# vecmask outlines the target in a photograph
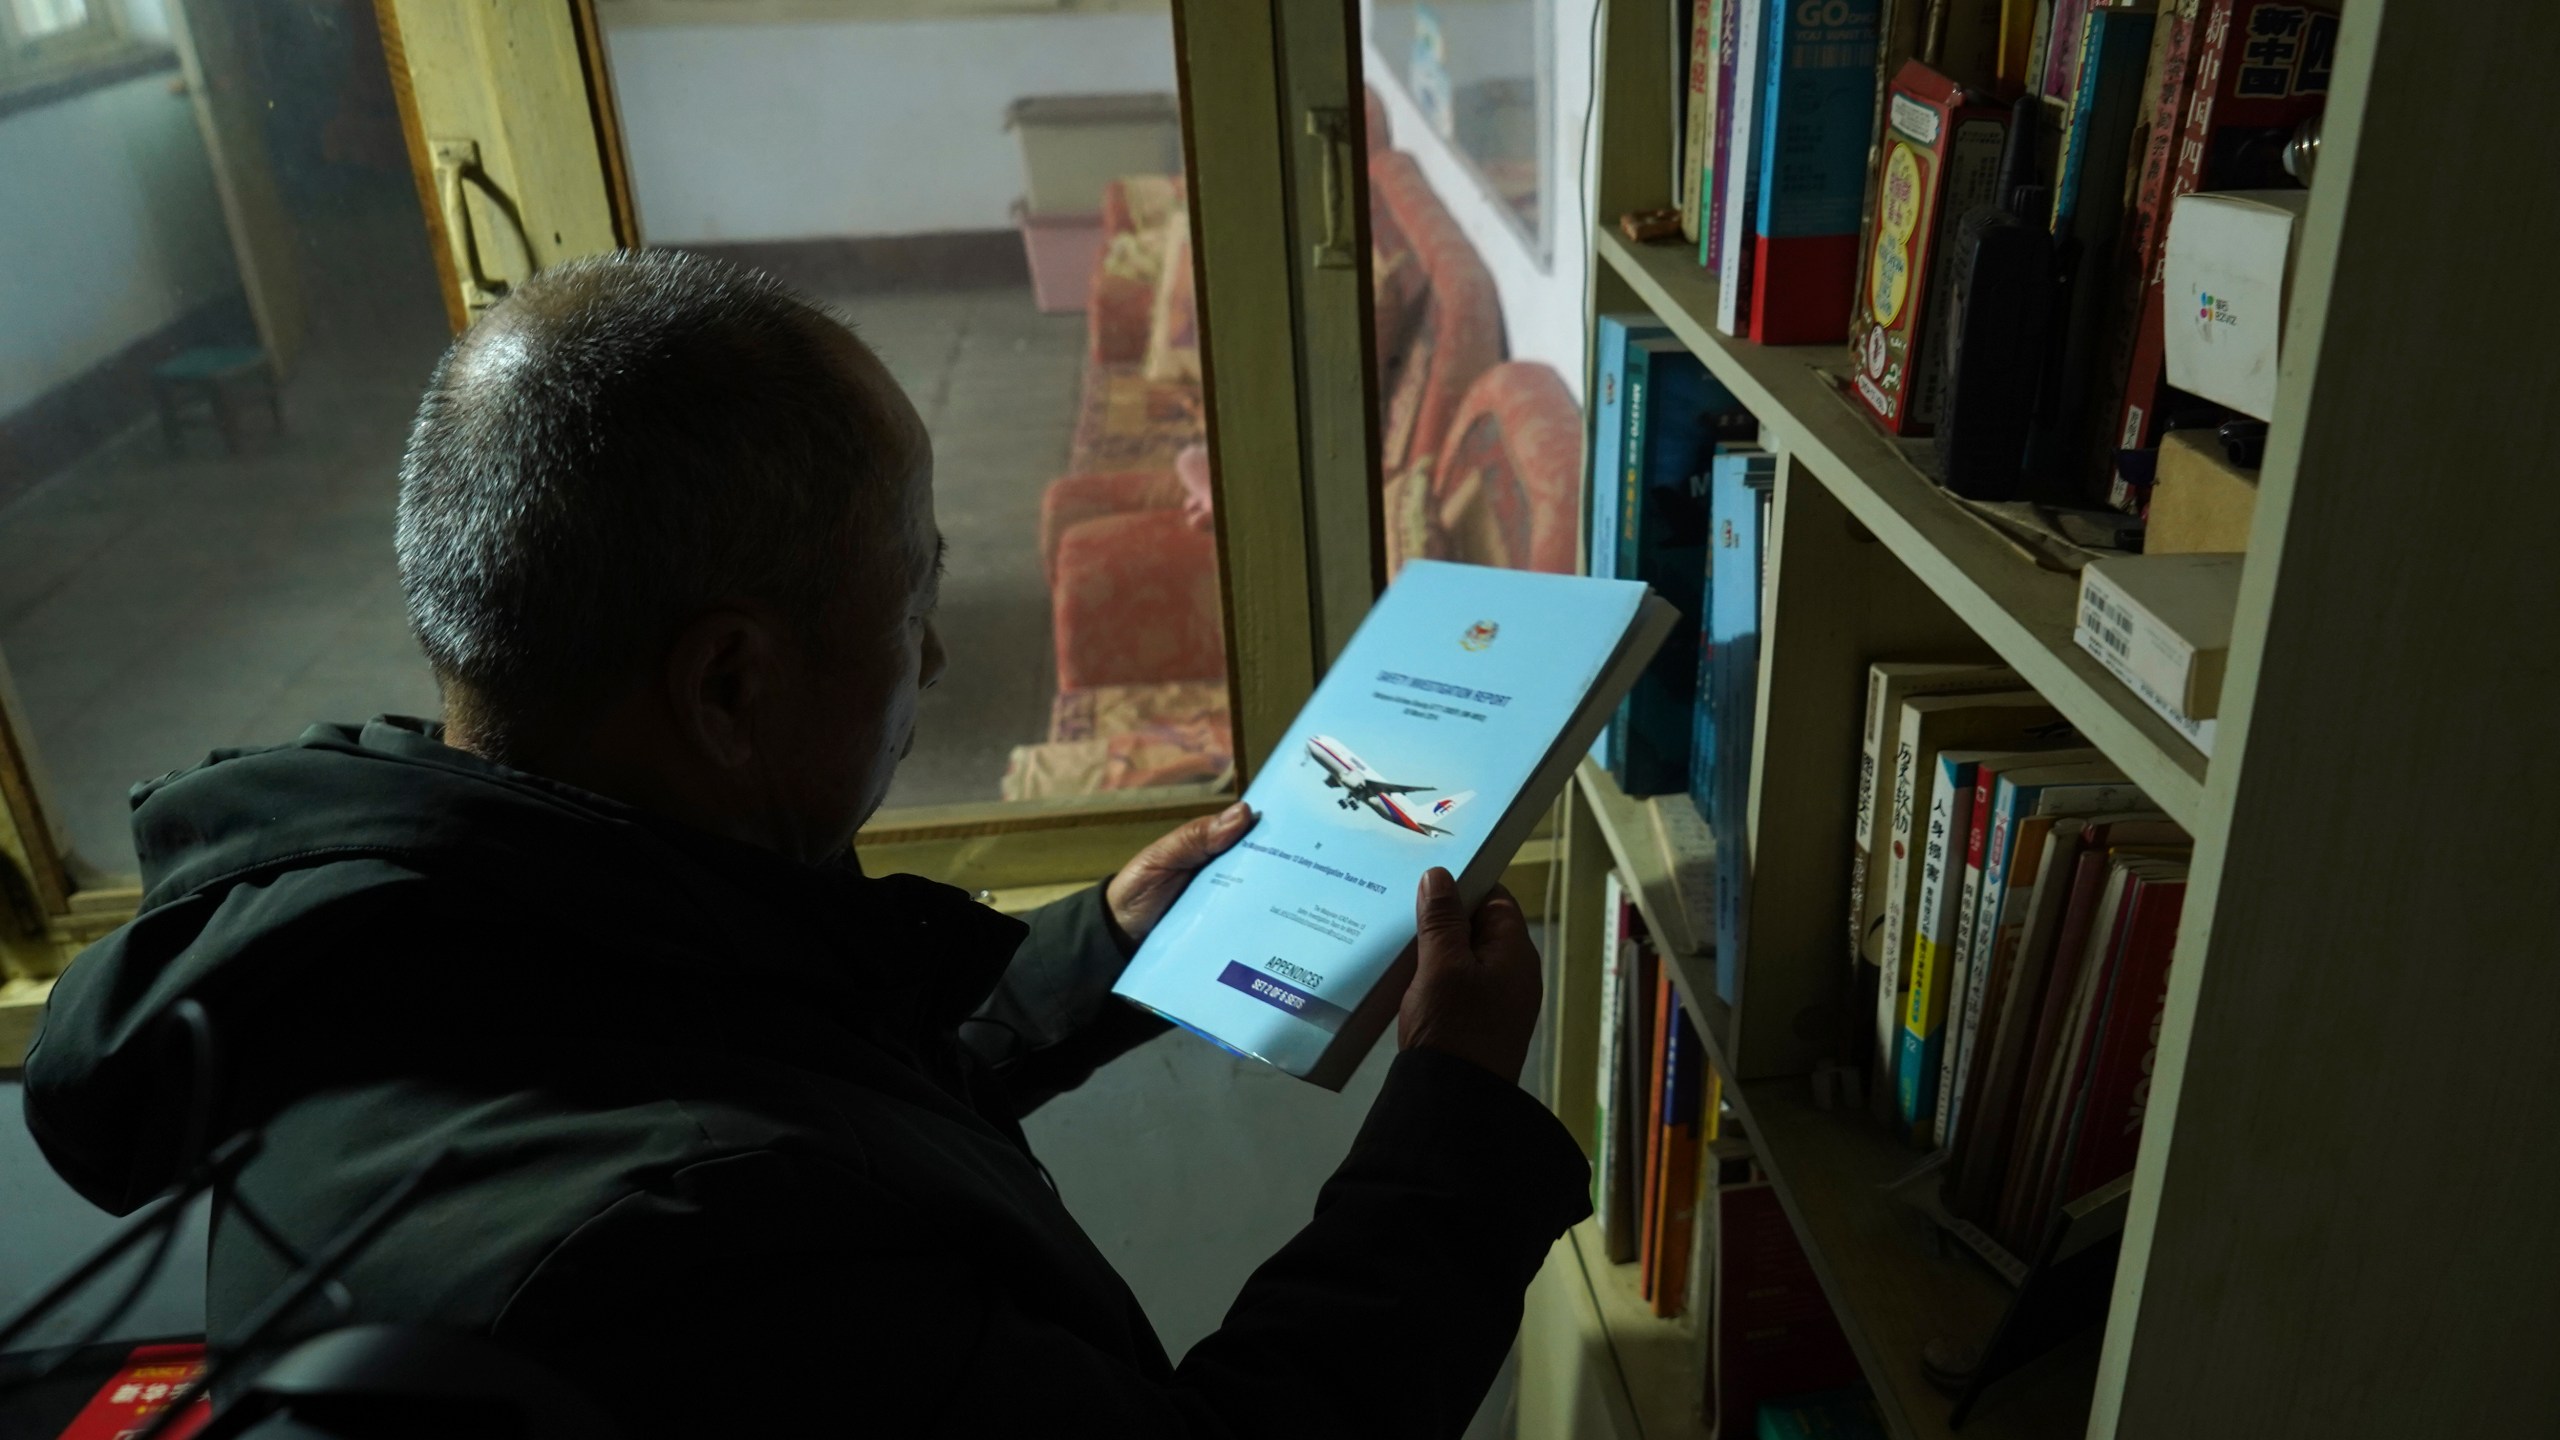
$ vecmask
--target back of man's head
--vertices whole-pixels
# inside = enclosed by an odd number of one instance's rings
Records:
[[[812,623],[862,590],[861,571],[886,562],[876,542],[922,443],[884,372],[843,326],[766,275],[675,251],[638,251],[573,261],[535,275],[455,342],[433,373],[402,466],[396,548],[411,623],[445,694],[447,713],[487,754],[577,719],[643,673],[674,632],[711,606],[750,600]]]

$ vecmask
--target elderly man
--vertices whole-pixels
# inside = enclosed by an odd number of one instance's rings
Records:
[[[225,1344],[298,1263],[439,1149],[449,1165],[346,1272],[354,1317],[476,1330],[551,1367],[639,1434],[1446,1436],[1464,1428],[1516,1330],[1523,1289],[1557,1234],[1588,1211],[1586,1165],[1558,1123],[1516,1085],[1539,1000],[1537,958],[1508,896],[1462,915],[1445,871],[1421,883],[1417,974],[1400,1010],[1402,1054],[1307,1227],[1256,1272],[1219,1331],[1172,1365],[1129,1291],[1054,1194],[1017,1121],[1162,1027],[1108,994],[1120,967],[1197,868],[1251,825],[1242,805],[1174,830],[1105,885],[1016,922],[915,876],[864,877],[849,848],[911,742],[917,696],[942,673],[930,446],[913,407],[854,336],[765,277],[677,254],[641,252],[566,265],[536,277],[456,343],[431,380],[403,465],[397,548],[412,624],[441,684],[446,721],[316,727],[290,746],[224,754],[137,790],[134,826],[149,888],[140,916],[70,967],[26,1069],[29,1124],[62,1175],[108,1210],[129,1211],[173,1180],[196,1074],[154,1022],[183,998],[202,1004],[220,1041],[215,1133],[260,1126],[264,1141],[214,1228],[208,1292],[212,1340]]]

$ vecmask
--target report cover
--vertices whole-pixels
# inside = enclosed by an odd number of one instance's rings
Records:
[[[1642,584],[1414,560],[1384,593],[1243,794],[1261,819],[1234,848],[1203,868],[1141,947],[1114,991],[1234,1051],[1338,1090],[1392,1017],[1401,984],[1384,984],[1414,938],[1415,889],[1426,868],[1447,867],[1470,909],[1486,894],[1679,612]]]

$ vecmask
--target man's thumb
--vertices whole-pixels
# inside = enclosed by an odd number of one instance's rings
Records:
[[[1470,928],[1461,906],[1454,878],[1444,867],[1426,869],[1419,884],[1416,906],[1418,959],[1424,963],[1453,961],[1469,952]]]

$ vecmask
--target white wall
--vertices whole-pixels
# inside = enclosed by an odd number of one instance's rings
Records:
[[[184,314],[238,287],[210,168],[187,96],[172,92],[173,70],[150,74],[0,118],[0,414],[7,414]]]
[[[962,20],[619,26],[607,35],[613,75],[645,238],[655,244],[909,234],[1008,228],[1022,185],[1018,151],[1002,120],[1011,100],[1037,94],[1172,92],[1176,85],[1169,14],[998,17]]]
[[[1458,152],[1433,132],[1401,88],[1401,56],[1394,63],[1373,44],[1366,48],[1366,77],[1388,110],[1394,146],[1414,155],[1423,173],[1490,270],[1501,298],[1511,358],[1542,361],[1559,371],[1578,400],[1584,388],[1584,303],[1590,248],[1586,176],[1596,143],[1586,144],[1583,119],[1591,91],[1591,27],[1596,0],[1553,0],[1550,10],[1553,95],[1546,146],[1551,260],[1543,260]]]

